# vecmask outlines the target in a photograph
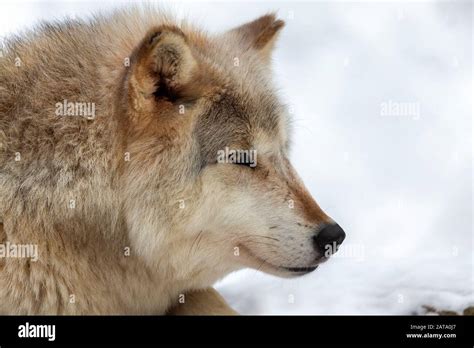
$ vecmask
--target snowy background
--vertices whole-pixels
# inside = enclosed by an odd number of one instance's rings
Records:
[[[254,271],[243,271],[230,275],[216,286],[233,307],[243,314],[399,314],[424,313],[423,304],[441,309],[459,311],[474,303],[474,256],[472,184],[472,102],[473,98],[472,71],[472,31],[473,7],[471,2],[271,2],[228,1],[212,2],[173,1],[166,6],[179,15],[190,18],[212,32],[224,31],[275,9],[286,24],[274,55],[274,69],[282,97],[291,107],[295,120],[293,163],[321,207],[345,229],[348,237],[337,255],[312,274],[294,280],[283,280]],[[107,11],[122,4],[115,2],[12,2],[0,3],[0,37],[29,26],[41,19],[62,18],[66,15],[84,17],[98,10]],[[398,112],[392,107],[411,106],[409,113]]]

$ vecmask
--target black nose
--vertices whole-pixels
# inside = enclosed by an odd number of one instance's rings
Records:
[[[329,256],[337,251],[337,247],[344,241],[346,235],[343,229],[337,224],[325,225],[320,231],[319,231],[317,235],[313,237],[314,243],[319,252],[326,256]]]

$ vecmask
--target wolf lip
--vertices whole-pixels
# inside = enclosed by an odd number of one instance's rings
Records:
[[[284,271],[288,275],[293,272],[295,276],[303,275],[311,272],[315,270],[320,264],[314,266],[304,267],[289,267],[278,265],[273,264],[257,256],[253,253],[247,248],[243,245],[241,245],[242,250],[244,250],[249,257],[255,261],[260,264],[259,269],[264,265],[274,270],[275,271],[280,272]]]
[[[287,270],[291,272],[304,273],[308,273],[313,271],[317,269],[319,267],[317,266],[314,266],[310,267],[283,267]]]

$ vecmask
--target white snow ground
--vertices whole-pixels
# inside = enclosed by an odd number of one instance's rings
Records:
[[[423,312],[422,305],[457,311],[474,304],[472,201],[472,2],[464,2],[272,2],[205,2],[175,1],[166,5],[182,15],[197,21],[212,32],[222,30],[255,18],[268,11],[276,10],[287,25],[280,38],[274,57],[276,80],[282,96],[291,106],[295,119],[293,161],[310,190],[325,211],[344,227],[348,236],[339,254],[312,274],[298,279],[283,280],[253,271],[244,271],[231,275],[218,284],[217,288],[238,311],[245,314],[406,314]],[[82,16],[98,9],[109,9],[120,4],[109,2],[12,2],[0,3],[0,35],[20,29],[40,19],[61,18],[64,14]],[[412,114],[385,113],[382,107],[387,104],[412,106]]]

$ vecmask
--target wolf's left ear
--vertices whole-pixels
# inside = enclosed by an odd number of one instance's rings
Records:
[[[131,67],[129,79],[129,89],[135,101],[142,104],[147,102],[161,99],[173,102],[179,99],[188,99],[193,98],[196,92],[192,82],[199,70],[197,61],[194,57],[191,49],[188,44],[186,36],[178,27],[164,25],[153,29],[152,28],[137,47],[131,58]]]
[[[272,50],[279,32],[285,25],[284,21],[276,18],[275,14],[267,14],[253,21],[240,26],[229,31],[228,33],[237,36],[244,47],[244,49],[256,49],[262,57],[266,60],[270,58]]]

